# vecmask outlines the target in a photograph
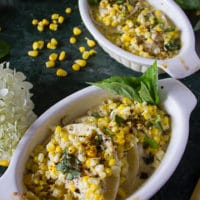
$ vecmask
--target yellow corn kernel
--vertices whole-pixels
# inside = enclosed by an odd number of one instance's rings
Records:
[[[59,14],[58,13],[54,13],[51,15],[51,19],[54,20],[58,19],[59,18]]]
[[[38,31],[43,32],[44,30],[44,26],[42,25],[38,25],[37,28]]]
[[[66,52],[65,51],[61,51],[59,55],[59,59],[58,57],[59,61],[63,61],[66,57]]]
[[[50,23],[49,28],[51,30],[56,31],[58,27],[58,25],[54,23]]]
[[[37,19],[33,19],[32,21],[32,25],[37,25],[38,24],[38,20]]]
[[[54,45],[50,42],[47,43],[47,48],[50,49],[56,49],[56,46]]]
[[[45,26],[49,25],[49,21],[46,19],[42,19],[42,24]]]
[[[58,21],[59,24],[62,24],[64,21],[64,17],[63,16],[59,16]]]
[[[55,150],[55,145],[54,144],[50,142],[50,143],[47,144],[46,148],[48,152],[54,152]]]
[[[88,51],[84,51],[82,55],[83,60],[84,59],[88,59],[90,55],[90,52]]]
[[[50,60],[45,63],[45,64],[47,68],[50,68],[55,67],[55,61]]]
[[[59,68],[58,70],[57,68],[56,75],[60,77],[64,77],[67,76],[68,72],[65,70],[61,68]]]
[[[44,41],[43,40],[39,40],[38,43],[39,46],[38,47],[39,49],[43,49],[44,45]]]
[[[76,63],[75,62],[72,66],[72,69],[75,71],[79,71],[80,69],[80,65],[79,65]]]
[[[57,44],[58,46],[58,42],[57,39],[53,38],[52,37],[50,41],[51,43],[51,44],[56,46]]]
[[[72,36],[73,37],[70,37],[69,41],[71,44],[75,44],[77,40],[76,39],[76,38]]]
[[[111,176],[112,174],[112,172],[111,168],[105,168],[105,173],[106,171],[107,176]]]
[[[73,10],[69,7],[68,6],[65,10],[66,15],[67,14],[70,14],[72,11]]]
[[[51,53],[49,56],[49,60],[52,61],[56,61],[58,56],[58,54],[56,53]]]
[[[95,41],[90,39],[86,37],[85,39],[87,40],[87,45],[90,47],[94,47],[96,45]]]
[[[82,32],[80,28],[76,27],[74,27],[73,30],[73,34],[76,35],[80,35]]]
[[[81,67],[85,67],[87,63],[86,64],[86,60],[81,59],[77,59],[76,61],[75,59],[75,63],[79,65]]]
[[[116,164],[116,162],[114,158],[112,158],[113,159],[110,159],[108,164],[110,165],[108,166],[112,166]]]
[[[69,154],[71,154],[75,153],[76,149],[74,146],[69,146],[68,151]]]
[[[30,50],[32,51],[28,51],[28,55],[32,57],[37,57],[39,53],[37,50]]]
[[[86,50],[84,46],[80,46],[82,47],[79,47],[79,51],[82,53]]]
[[[9,160],[0,160],[0,166],[7,167],[9,164]]]
[[[96,51],[94,49],[90,49],[89,52],[89,53],[91,56],[96,54]]]
[[[55,152],[56,150],[57,153],[61,153],[62,151],[61,147],[60,146],[56,146]]]
[[[39,48],[39,44],[36,40],[35,42],[33,42],[32,46],[33,50],[37,50]]]

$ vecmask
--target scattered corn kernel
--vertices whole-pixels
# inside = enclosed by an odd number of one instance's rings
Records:
[[[55,13],[51,15],[51,19],[54,20],[58,19],[59,18],[59,14],[57,13]]]
[[[9,164],[9,160],[0,160],[0,166],[7,167]]]
[[[56,61],[58,56],[58,54],[56,53],[51,53],[49,56],[49,60],[52,61]]]
[[[28,55],[32,57],[37,57],[39,53],[37,50],[30,50],[32,51],[28,51]]]
[[[47,48],[50,49],[56,49],[56,45],[54,45],[50,42],[47,43]]]
[[[37,28],[38,31],[43,32],[44,30],[44,26],[42,25],[38,25]]]
[[[42,22],[43,25],[45,26],[49,25],[49,21],[47,19],[43,19]]]
[[[57,68],[56,75],[60,77],[64,77],[67,76],[68,72],[65,70],[61,68],[59,68],[58,70]]]
[[[77,40],[76,39],[76,38],[72,36],[72,38],[71,36],[69,40],[71,44],[75,44]]]
[[[66,15],[67,14],[70,14],[72,11],[73,10],[69,7],[68,6],[65,10]]]
[[[90,39],[86,37],[85,39],[87,40],[87,44],[89,47],[93,47],[97,44],[96,43],[95,41]]]
[[[61,51],[59,55],[59,59],[58,57],[59,61],[63,61],[66,57],[66,52],[65,51]]]
[[[79,51],[82,53],[86,50],[84,46],[80,46],[82,47],[79,47]]]
[[[89,52],[90,56],[95,55],[97,53],[94,49],[90,49]]]
[[[58,21],[58,23],[62,24],[64,21],[64,17],[63,16],[59,16]]]
[[[44,45],[44,41],[43,40],[39,40],[38,43],[39,47],[37,48],[42,49],[43,49]]]
[[[57,44],[58,46],[58,42],[57,39],[53,38],[52,37],[50,41],[51,43],[51,44],[56,46]]]
[[[73,30],[73,34],[76,35],[80,35],[82,32],[80,28],[76,27],[74,27]]]
[[[36,40],[35,42],[33,42],[32,46],[33,50],[37,50],[39,48],[39,44]]]
[[[75,63],[79,65],[81,67],[85,67],[87,63],[86,64],[86,60],[81,59],[77,59],[76,61],[75,59]]]
[[[79,65],[76,63],[75,62],[72,66],[72,69],[75,71],[79,71],[80,69],[80,65]]]
[[[84,51],[82,55],[83,60],[84,59],[88,59],[90,55],[89,51]]]
[[[50,23],[49,28],[51,30],[56,31],[58,27],[58,25],[54,23]]]
[[[45,64],[47,68],[51,68],[55,67],[55,61],[50,60],[45,63]]]
[[[38,20],[37,19],[33,19],[32,21],[32,25],[37,25],[38,24]]]

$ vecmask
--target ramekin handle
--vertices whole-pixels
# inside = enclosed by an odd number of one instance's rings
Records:
[[[184,78],[194,73],[200,69],[200,59],[197,54],[196,52],[191,50],[191,52],[185,52],[185,53],[178,56],[174,59],[168,60],[167,62],[167,60],[159,64],[159,67],[162,69],[172,77],[175,78],[179,79]]]
[[[161,80],[160,81],[159,88],[159,92],[164,94],[161,95],[161,101],[162,103],[164,99],[170,98],[170,96],[168,97],[165,96],[166,93],[171,95],[176,103],[180,106],[182,111],[185,116],[189,118],[192,111],[195,107],[197,103],[197,100],[194,94],[182,83],[180,81],[173,78],[169,78]],[[171,92],[168,92],[169,91]]]

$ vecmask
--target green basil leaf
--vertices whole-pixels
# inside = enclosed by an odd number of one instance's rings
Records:
[[[147,87],[142,81],[141,83],[141,87],[139,91],[140,96],[142,100],[142,101],[152,104],[154,103],[154,101],[151,95],[150,91]]]
[[[159,100],[158,89],[158,75],[157,64],[155,61],[152,66],[151,66],[146,70],[142,76],[138,77],[124,77],[116,76],[108,78],[98,82],[92,83],[89,82],[88,84],[91,84],[106,90],[111,93],[115,94],[140,102],[145,101],[152,104],[159,104],[160,98]]]
[[[135,90],[135,89],[130,86],[123,83],[117,82],[105,82],[101,81],[101,82],[92,83],[92,84],[102,88],[103,89],[104,89],[112,93],[129,98],[130,99],[135,100],[139,102],[141,102],[141,99],[138,94]]]
[[[121,117],[119,115],[115,115],[115,121],[119,126],[123,126],[124,125],[126,121]]]
[[[4,57],[9,54],[10,50],[10,45],[6,42],[2,40],[0,40],[0,59]]]

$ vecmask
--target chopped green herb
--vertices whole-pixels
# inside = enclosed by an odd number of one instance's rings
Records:
[[[63,172],[61,173],[67,174],[67,179],[71,179],[76,178],[79,176],[80,176],[81,168],[80,161],[73,155],[69,154],[67,150],[63,153],[62,158],[62,160],[57,164],[56,168],[57,170]]]
[[[170,41],[164,45],[164,50],[166,51],[170,51],[179,50],[180,48],[180,42],[177,40],[174,40]]]
[[[119,115],[115,115],[115,121],[119,126],[123,126],[125,124],[126,120],[125,120],[121,117]]]
[[[95,112],[90,115],[92,116],[98,119],[98,118],[103,117],[97,112]]]
[[[144,143],[148,144],[149,146],[155,149],[157,149],[159,145],[158,144],[153,138],[146,136],[144,138]]]

